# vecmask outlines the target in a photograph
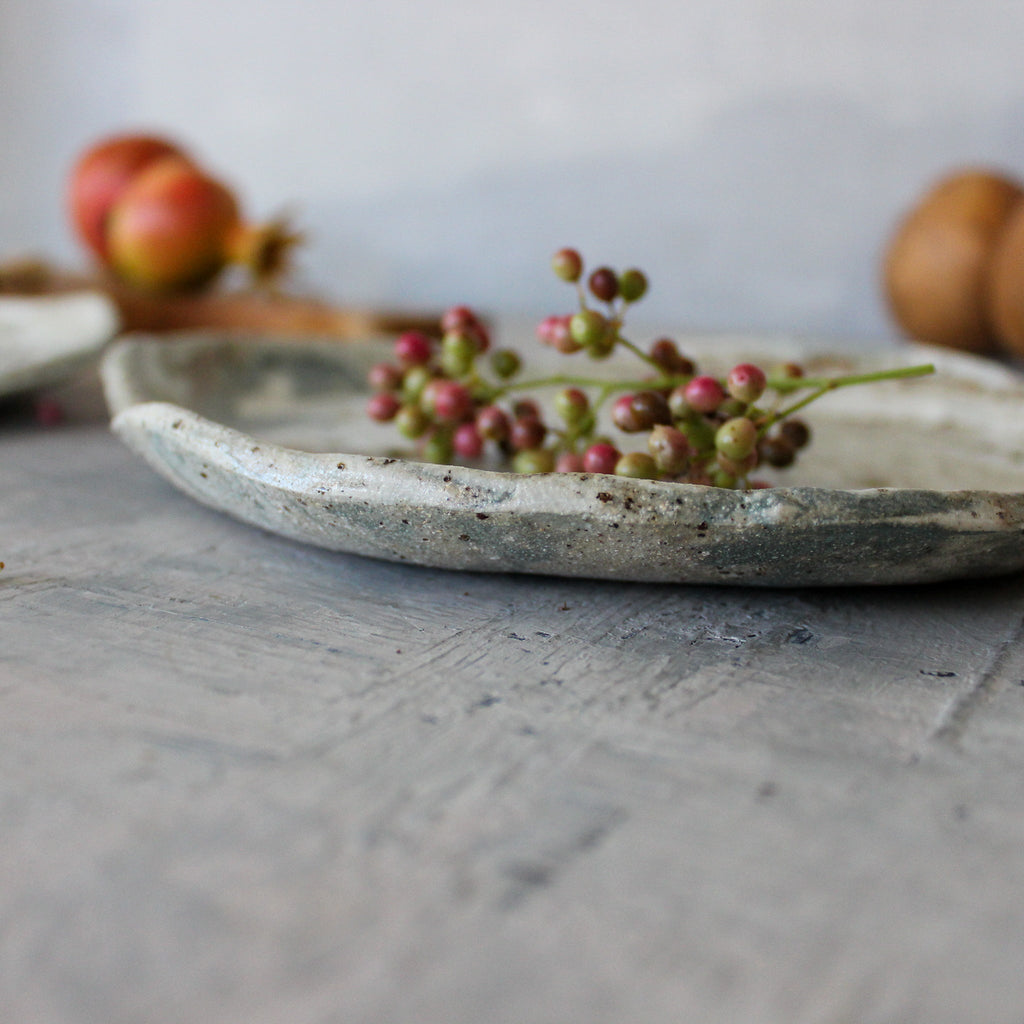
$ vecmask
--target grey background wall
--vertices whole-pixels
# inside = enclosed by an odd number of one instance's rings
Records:
[[[34,250],[69,263],[81,259],[64,221],[60,194],[73,155],[97,136],[127,128],[150,128],[176,136],[240,189],[249,212],[266,215],[289,207],[308,234],[296,285],[352,302],[427,304],[468,301],[497,312],[541,314],[565,297],[545,269],[554,247],[574,243],[597,260],[644,265],[653,280],[648,316],[695,328],[787,331],[869,339],[893,335],[877,286],[878,256],[894,220],[926,183],[953,166],[982,163],[1024,173],[1024,4],[999,1],[903,3],[886,0],[617,0],[429,0],[2,0],[0,7],[0,183],[0,256]]]

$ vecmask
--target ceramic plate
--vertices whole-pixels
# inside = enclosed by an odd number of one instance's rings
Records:
[[[43,296],[0,296],[0,397],[23,392],[60,382],[76,372],[96,357],[101,349],[114,335],[118,326],[118,314],[112,302],[99,292],[83,291],[64,294]]]
[[[772,489],[743,491],[581,474],[517,475],[485,468],[431,465],[393,457],[394,434],[364,417],[366,367],[388,353],[381,341],[351,344],[189,334],[172,339],[124,338],[107,351],[101,369],[115,433],[179,488],[199,501],[276,534],[337,551],[449,569],[547,574],[622,580],[779,586],[916,583],[1015,572],[1024,564],[1024,381],[1006,367],[971,357],[910,345],[836,356],[816,354],[819,347],[788,339],[686,338],[683,347],[706,372],[723,372],[739,359],[801,359],[813,373],[857,371],[932,361],[939,371],[931,377],[846,389],[825,397],[806,412],[815,438],[799,464]]]

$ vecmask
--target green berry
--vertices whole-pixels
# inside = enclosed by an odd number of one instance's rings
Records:
[[[678,428],[685,435],[695,452],[709,454],[715,450],[715,429],[708,421],[702,418],[693,418],[677,424]]]
[[[425,461],[438,464],[446,464],[452,462],[453,450],[451,432],[444,430],[438,430],[431,435],[422,449],[421,455]]]
[[[588,415],[590,411],[590,403],[586,394],[579,389],[570,387],[557,392],[553,400],[554,409],[557,414],[567,425],[572,426],[580,424]]]
[[[640,270],[632,268],[623,272],[618,279],[618,292],[625,301],[631,303],[640,300],[646,292],[648,285],[646,277]]]
[[[653,428],[648,438],[648,449],[658,469],[673,476],[683,472],[688,466],[691,453],[690,445],[685,435],[675,427],[659,424]]]
[[[744,477],[757,467],[759,460],[758,454],[755,449],[742,458],[738,459],[731,458],[720,451],[716,455],[717,464],[720,469],[737,478]]]
[[[443,337],[441,343],[441,366],[448,375],[455,377],[463,376],[472,368],[478,351],[476,340],[468,333],[456,330],[446,333]]]
[[[395,425],[399,432],[406,438],[415,439],[422,437],[430,425],[430,419],[418,405],[412,404],[402,405],[395,416]]]
[[[717,451],[734,460],[741,460],[754,451],[757,441],[757,429],[752,420],[745,417],[735,417],[728,420],[719,427],[715,434],[715,447]]]
[[[579,280],[583,270],[583,262],[581,256],[574,248],[562,248],[552,256],[552,268],[557,276],[567,282],[573,283]]]
[[[513,458],[512,467],[514,472],[525,474],[542,473],[552,472],[555,467],[556,457],[553,451],[543,448],[532,448],[518,451]]]
[[[521,367],[521,358],[513,349],[498,349],[491,354],[491,366],[497,376],[501,379],[508,379],[515,375]]]
[[[603,344],[610,331],[610,326],[606,317],[598,311],[585,309],[578,312],[572,316],[569,323],[570,335],[576,343],[589,350],[593,349]]]
[[[658,468],[653,457],[649,453],[639,452],[631,452],[621,456],[615,465],[614,471],[615,475],[636,479],[657,479],[659,475]]]
[[[415,365],[406,370],[402,383],[402,391],[405,398],[409,400],[414,401],[418,399],[426,386],[434,376],[428,367],[421,365]]]

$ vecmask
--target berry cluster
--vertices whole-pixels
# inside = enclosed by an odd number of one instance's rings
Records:
[[[810,439],[809,427],[793,414],[824,394],[844,385],[932,372],[929,366],[855,376],[811,378],[797,364],[784,364],[768,373],[752,363],[736,364],[722,380],[702,373],[671,338],[658,338],[645,352],[621,334],[627,309],[647,292],[647,277],[636,268],[618,272],[603,265],[585,276],[584,263],[577,250],[565,248],[553,255],[552,267],[557,276],[576,287],[579,307],[573,314],[548,316],[537,328],[538,340],[566,355],[581,353],[598,361],[626,349],[639,359],[644,375],[636,380],[606,381],[563,375],[520,381],[521,359],[513,349],[494,349],[484,321],[465,305],[450,308],[441,319],[439,337],[407,331],[395,340],[393,360],[371,367],[368,415],[379,422],[393,422],[400,433],[417,444],[418,457],[428,462],[475,461],[492,451],[516,472],[588,472],[736,488],[769,486],[751,475],[760,467],[786,468]],[[555,389],[547,416],[527,391],[542,388]],[[647,442],[628,444],[600,431],[602,414],[618,432]],[[786,404],[786,398],[799,390],[805,395]]]

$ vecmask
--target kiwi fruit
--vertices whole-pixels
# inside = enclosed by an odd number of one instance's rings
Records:
[[[978,353],[992,353],[1001,347],[989,297],[990,266],[998,241],[1024,195],[1024,186],[1009,176],[984,168],[957,171],[936,183],[900,222],[886,250],[883,270],[885,295],[894,320],[908,336],[920,341]],[[1014,296],[1019,337],[1024,345],[1024,297]],[[1019,280],[1024,281],[1024,220],[1018,252],[1020,259]]]

